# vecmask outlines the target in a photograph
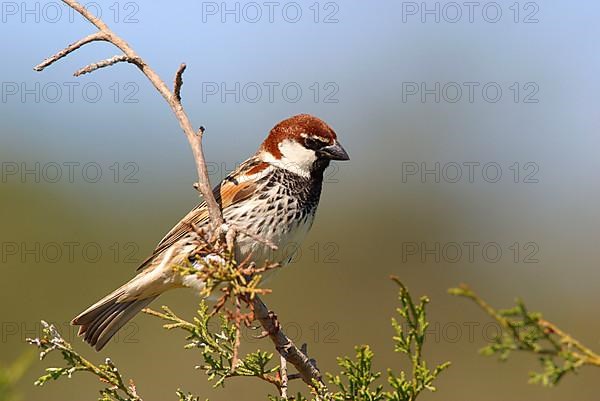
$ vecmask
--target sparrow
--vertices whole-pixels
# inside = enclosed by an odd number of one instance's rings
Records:
[[[349,160],[349,156],[338,141],[335,131],[321,119],[307,114],[301,114],[286,119],[274,126],[256,153],[225,178],[212,190],[222,210],[225,223],[240,228],[235,243],[235,256],[237,261],[248,260],[260,267],[267,261],[284,265],[290,262],[294,255],[286,246],[292,244],[296,250],[312,226],[322,190],[324,172],[332,160]],[[162,239],[149,257],[137,268],[140,272],[129,281],[88,308],[72,320],[73,325],[79,326],[79,335],[99,352],[118,330],[158,296],[168,290],[185,287],[200,289],[204,284],[194,275],[183,275],[172,267],[184,265],[190,258],[197,245],[198,228],[206,227],[210,224],[206,202],[196,206],[175,225]],[[288,252],[273,251],[266,243],[267,241]]]

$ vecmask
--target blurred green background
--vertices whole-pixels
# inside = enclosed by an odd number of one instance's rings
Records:
[[[277,312],[294,341],[306,343],[323,371],[336,371],[335,356],[353,353],[353,345],[367,343],[374,347],[377,368],[408,366],[392,352],[390,318],[396,305],[396,289],[387,276],[399,275],[414,295],[429,294],[432,326],[426,353],[431,362],[452,361],[452,367],[439,378],[437,394],[423,394],[422,400],[591,400],[597,398],[598,371],[588,367],[551,390],[527,384],[527,372],[538,367],[530,355],[515,355],[507,365],[477,355],[477,351],[496,330],[474,305],[446,294],[447,288],[465,281],[496,306],[509,307],[516,296],[596,351],[600,325],[593,312],[598,301],[599,260],[598,106],[600,54],[597,47],[599,7],[597,2],[481,2],[473,9],[444,2],[356,1],[277,3],[272,15],[262,2],[98,2],[89,4],[150,63],[169,84],[180,61],[188,64],[183,91],[184,104],[194,124],[206,126],[206,150],[214,183],[253,153],[275,122],[301,111],[316,114],[334,126],[352,161],[334,165],[328,174],[316,222],[297,259],[268,283],[274,292],[264,300]],[[41,318],[56,323],[79,351],[99,362],[109,354],[148,400],[174,399],[176,387],[216,400],[262,400],[271,388],[251,380],[231,380],[225,390],[212,390],[204,375],[193,369],[199,356],[183,349],[182,335],[165,332],[156,319],[141,315],[98,355],[87,347],[67,325],[73,316],[130,278],[138,264],[171,226],[197,202],[194,164],[186,141],[161,97],[132,65],[119,65],[76,79],[71,75],[77,68],[118,53],[106,44],[91,44],[40,74],[31,68],[51,53],[95,30],[57,2],[2,3],[2,82],[0,162],[1,326],[0,361],[6,366],[28,349],[24,338],[39,335]],[[26,400],[58,401],[93,398],[99,388],[94,377],[81,377],[35,389],[32,383],[50,361],[31,365],[17,389]],[[153,306],[165,304],[190,317],[199,301],[191,292],[179,291],[161,297]],[[244,348],[272,349],[270,342],[245,335]]]

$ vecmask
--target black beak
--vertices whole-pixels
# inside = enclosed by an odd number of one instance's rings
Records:
[[[318,150],[318,154],[322,157],[327,158],[331,160],[340,160],[342,161],[349,160],[349,156],[345,150],[337,141],[334,145],[326,146]]]

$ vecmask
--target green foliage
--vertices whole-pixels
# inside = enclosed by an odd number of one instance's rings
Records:
[[[25,353],[20,356],[11,364],[7,366],[0,365],[0,401],[16,401],[20,399],[15,390],[15,385],[22,377],[30,365],[33,358],[33,353]]]
[[[383,385],[377,383],[383,374],[372,370],[373,353],[368,345],[357,346],[355,358],[343,357],[336,360],[342,371],[337,375],[328,374],[329,381],[339,389],[331,394],[322,384],[316,383],[312,394],[323,400],[340,401],[350,400],[357,401],[414,401],[423,390],[436,391],[433,382],[441,372],[449,366],[449,362],[436,366],[432,371],[422,357],[422,352],[428,325],[426,314],[427,297],[422,297],[418,304],[414,303],[408,291],[400,281],[395,280],[400,287],[399,298],[402,307],[397,309],[401,322],[397,319],[392,319],[394,347],[395,352],[408,355],[413,371],[409,374],[402,372],[397,376],[390,368],[387,373],[390,390],[384,392]],[[224,385],[226,378],[237,376],[253,376],[267,381],[279,387],[281,383],[279,378],[273,374],[279,370],[279,366],[267,367],[274,355],[259,351],[248,354],[233,364],[237,338],[237,327],[221,314],[218,332],[209,331],[211,315],[206,304],[201,302],[197,315],[191,323],[180,318],[167,307],[163,307],[163,313],[146,310],[146,312],[167,321],[164,327],[168,329],[180,328],[188,333],[186,348],[196,348],[201,350],[204,362],[200,367],[207,373],[209,380],[215,380],[215,386]],[[197,401],[198,398],[178,393],[182,401]],[[286,400],[307,401],[306,397],[299,393]],[[279,401],[285,399],[278,396],[269,396],[270,401]]]
[[[373,383],[381,376],[381,372],[372,372],[372,365],[373,353],[368,345],[364,345],[355,347],[356,354],[354,360],[348,357],[337,358],[338,365],[341,369],[340,374],[335,376],[328,374],[330,382],[338,387],[339,391],[333,394],[332,399],[337,401],[350,400],[376,401],[385,399],[382,385],[377,385],[371,389]]]
[[[363,401],[414,401],[423,390],[436,391],[433,382],[443,370],[450,366],[449,362],[437,365],[432,371],[422,357],[422,351],[425,341],[428,324],[426,314],[426,306],[429,301],[427,297],[421,297],[419,303],[415,304],[407,289],[398,279],[392,278],[399,286],[399,300],[401,304],[397,311],[406,327],[396,319],[392,318],[392,326],[395,332],[394,341],[394,351],[405,355],[409,358],[412,368],[412,373],[401,372],[397,375],[389,368],[387,374],[391,391],[383,391],[383,385],[375,384],[381,373],[372,371],[373,353],[368,345],[356,347],[355,361],[347,357],[338,358],[338,364],[342,370],[338,376],[329,375],[330,381],[340,389],[331,398],[336,401],[350,400]]]
[[[120,373],[117,368],[110,359],[106,359],[104,364],[95,365],[76,352],[68,342],[67,343],[54,326],[42,321],[43,330],[41,338],[31,339],[26,340],[40,349],[40,360],[43,360],[48,354],[58,351],[62,356],[67,365],[66,367],[52,367],[46,368],[46,374],[41,376],[34,384],[40,386],[50,381],[57,380],[62,377],[71,378],[74,373],[79,372],[90,372],[97,376],[106,386],[100,391],[100,401],[142,401],[138,394],[132,380],[126,386]]]
[[[175,266],[174,269],[184,276],[194,275],[205,284],[200,292],[200,296],[206,298],[221,291],[220,307],[230,298],[242,298],[251,299],[256,295],[268,293],[271,291],[259,287],[264,273],[280,266],[279,265],[266,263],[260,267],[246,261],[238,264],[227,244],[222,241],[211,241],[207,238],[207,234],[200,228],[194,227],[200,238],[195,242],[196,248],[184,266]]]
[[[395,280],[400,287],[399,299],[402,306],[397,309],[400,319],[392,319],[394,351],[407,356],[412,364],[411,373],[401,372],[397,375],[388,368],[387,379],[390,389],[384,392],[384,385],[380,383],[382,373],[373,370],[372,363],[374,355],[369,345],[357,346],[355,358],[343,357],[336,360],[341,370],[337,375],[327,374],[329,381],[338,389],[330,393],[324,383],[316,382],[310,387],[313,401],[414,401],[423,390],[436,391],[432,383],[443,370],[449,366],[448,362],[429,369],[422,356],[428,323],[426,317],[427,297],[422,297],[417,305],[400,281]],[[182,319],[164,305],[161,312],[146,309],[145,312],[166,321],[164,327],[169,330],[180,329],[187,333],[185,349],[199,349],[203,362],[198,368],[206,373],[209,381],[213,381],[215,387],[224,386],[226,379],[233,377],[255,377],[275,385],[282,395],[284,386],[279,373],[280,367],[272,364],[273,354],[258,350],[247,354],[241,358],[237,356],[239,345],[239,328],[224,313],[212,314],[203,300],[196,315],[191,322]],[[42,338],[27,340],[41,349],[40,358],[58,350],[66,362],[66,367],[51,367],[46,369],[46,374],[40,377],[35,384],[40,385],[64,377],[71,377],[76,372],[84,371],[96,375],[106,386],[100,392],[100,401],[141,401],[133,382],[126,385],[116,366],[108,358],[104,364],[94,365],[75,351],[60,335],[52,325],[42,322],[44,328]],[[294,396],[268,396],[269,401],[309,401],[306,397],[299,393]],[[200,397],[178,390],[176,393],[180,401],[201,401]],[[211,320],[218,318],[218,329],[211,331]]]
[[[218,314],[219,322],[219,329],[215,331],[210,329],[211,319],[215,316],[209,313],[207,304],[202,301],[192,323],[179,317],[166,306],[162,307],[163,313],[147,309],[145,312],[168,322],[163,327],[168,330],[175,329],[182,329],[187,333],[185,349],[200,349],[203,360],[203,364],[198,367],[206,372],[209,381],[214,381],[214,387],[223,386],[227,378],[240,376],[256,377],[271,383],[277,383],[277,378],[271,375],[279,370],[279,366],[268,367],[273,357],[272,353],[263,352],[258,350],[238,359],[237,354],[239,329],[222,314]]]
[[[177,395],[179,399],[179,401],[201,401],[200,397],[192,395],[191,393],[183,393],[179,388],[176,392]],[[205,400],[208,401],[208,399]]]
[[[541,366],[541,372],[530,372],[530,383],[539,384],[546,386],[554,386],[569,372],[576,373],[581,366],[588,365],[600,366],[600,357],[589,349],[551,323],[543,319],[541,313],[529,312],[522,301],[517,300],[515,307],[498,311],[490,306],[465,284],[458,288],[449,289],[450,294],[465,297],[472,300],[483,309],[486,313],[497,321],[503,330],[491,343],[480,350],[481,354],[485,356],[497,356],[500,361],[506,361],[514,350],[532,353],[536,355]]]
[[[407,289],[398,279],[393,279],[400,287],[399,299],[402,306],[396,310],[408,326],[406,332],[400,323],[392,318],[392,325],[397,334],[393,338],[395,342],[395,352],[405,353],[409,358],[412,366],[412,376],[410,380],[406,380],[406,375],[403,371],[399,376],[395,376],[392,372],[388,370],[388,383],[395,389],[395,393],[388,393],[388,399],[396,401],[405,400],[414,400],[423,390],[436,391],[433,382],[441,372],[451,365],[447,362],[437,365],[432,371],[422,357],[422,350],[425,342],[427,329],[429,325],[426,315],[426,306],[430,300],[425,296],[421,297],[419,302],[416,306]]]

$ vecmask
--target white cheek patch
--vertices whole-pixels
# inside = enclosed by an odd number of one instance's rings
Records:
[[[306,148],[295,141],[289,140],[284,140],[278,145],[283,157],[280,160],[286,164],[285,168],[298,174],[303,175],[310,175],[310,170],[317,157],[314,151]]]
[[[314,151],[306,148],[295,141],[289,140],[283,140],[278,146],[282,155],[281,159],[276,159],[270,155],[270,157],[266,161],[272,164],[302,176],[309,177],[311,168],[317,157]]]

